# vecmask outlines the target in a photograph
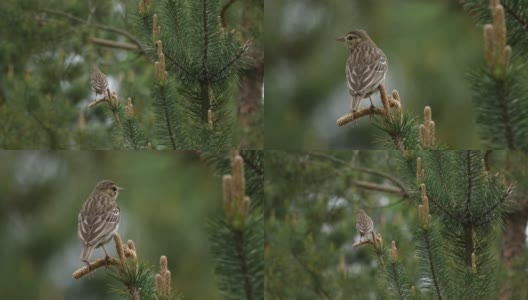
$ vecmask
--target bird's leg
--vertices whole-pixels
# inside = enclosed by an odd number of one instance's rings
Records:
[[[352,121],[355,121],[356,117],[356,113],[357,113],[356,109],[354,107],[354,97],[351,97],[350,108],[350,114],[352,114]],[[355,122],[353,122],[352,124],[354,127],[355,123]]]
[[[109,260],[110,258],[107,253],[104,247],[104,245],[101,245],[105,253],[105,260],[106,266],[107,268],[109,264]]]
[[[373,108],[376,106],[374,106],[370,95],[369,98],[371,105],[370,109],[373,110]]]
[[[90,277],[88,278],[93,278],[94,274],[93,275],[92,270],[93,270],[89,261],[88,260],[84,260],[85,264],[86,262],[86,266],[88,269],[88,274],[90,274],[91,273]]]

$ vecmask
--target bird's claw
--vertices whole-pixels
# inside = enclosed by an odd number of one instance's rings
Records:
[[[107,269],[110,263],[110,257],[107,255],[105,255],[105,266]]]
[[[89,274],[92,270],[92,268],[90,262],[86,260],[87,261],[83,261],[86,263],[86,267],[87,267]]]

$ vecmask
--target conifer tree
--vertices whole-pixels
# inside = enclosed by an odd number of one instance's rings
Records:
[[[104,2],[68,3],[58,7],[53,2],[44,4],[34,0],[21,3],[3,3],[1,26],[8,42],[2,46],[0,93],[0,145],[4,148],[16,149],[31,148],[71,149],[227,149],[234,145],[255,148],[261,147],[262,113],[262,86],[263,60],[259,58],[263,48],[260,39],[263,2],[258,0],[237,3],[214,0],[194,1],[138,1],[133,4],[116,1]],[[94,95],[89,84],[93,66],[98,67],[108,78],[107,92]]]
[[[208,229],[216,274],[218,278],[218,285],[225,299],[242,299],[249,300],[264,299],[263,289],[264,283],[263,271],[264,267],[263,249],[264,227],[262,211],[263,184],[262,151],[240,151],[232,150],[229,160],[228,158],[209,153],[203,153],[204,157],[223,175],[223,203],[225,215],[211,220],[208,225]]]
[[[509,269],[507,278],[502,272],[507,266],[497,263],[502,251],[497,242],[503,234],[500,229],[509,222],[510,214],[518,209],[513,197],[518,183],[504,173],[493,171],[502,167],[487,153],[475,151],[361,151],[351,155],[345,152],[321,153],[274,152],[266,157],[266,186],[270,193],[266,193],[267,206],[265,213],[268,226],[266,233],[266,296],[274,298],[335,299],[365,298],[374,295],[394,299],[423,298],[452,299],[463,298],[472,299],[495,298],[503,294],[504,285],[509,288],[509,298],[526,296],[526,289],[516,284],[525,273],[521,268]],[[361,208],[373,219],[374,229],[370,237],[361,238],[356,227],[356,212]],[[490,155],[498,159],[504,153]]]
[[[525,79],[528,73],[525,61],[528,44],[526,15],[528,11],[528,2],[523,0],[510,0],[506,1],[492,0],[488,1],[472,0],[462,1],[464,7],[471,15],[475,17],[483,29],[484,45],[484,53],[482,63],[472,71],[469,79],[474,92],[474,104],[477,114],[477,119],[483,144],[490,149],[528,149],[528,123],[525,116],[528,112],[527,89]]]
[[[139,262],[137,253],[134,242],[130,239],[125,245],[122,241],[120,236],[116,233],[113,238],[118,256],[117,258],[109,257],[98,259],[75,271],[72,275],[74,279],[79,280],[102,267],[110,268],[108,274],[123,285],[120,289],[113,290],[126,299],[139,300],[144,299],[167,300],[182,300],[183,296],[179,294],[176,290],[171,288],[171,274],[167,267],[167,256],[160,256],[160,271],[154,275],[152,269]]]
[[[528,19],[524,16],[528,15],[528,2],[524,0],[462,0],[462,5],[469,15],[473,16],[482,27],[484,44],[483,48],[482,63],[469,71],[468,79],[474,94],[473,102],[482,145],[488,149],[528,149],[528,123],[525,116],[528,112],[527,87],[524,83],[528,73],[525,61],[528,47]],[[437,149],[439,144],[426,146],[423,141],[419,143],[418,136],[422,137],[424,133],[424,127],[417,122],[418,118],[405,111],[402,107],[399,94],[395,91],[388,96],[384,88],[380,87],[380,97],[384,106],[367,108],[353,114],[347,114],[337,120],[337,124],[341,126],[365,116],[375,116],[374,125],[383,131],[385,144],[392,149]],[[434,137],[434,121],[429,126]],[[430,117],[431,108],[426,108],[425,116],[427,120],[427,109]]]

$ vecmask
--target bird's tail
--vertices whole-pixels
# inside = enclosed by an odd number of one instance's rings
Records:
[[[362,96],[358,95],[354,95],[356,96],[352,96],[351,104],[350,108],[351,112],[357,112],[359,108],[360,102],[362,98]]]
[[[357,96],[352,97],[352,103],[351,110],[357,112],[359,109],[359,103],[361,103],[361,98],[364,98],[360,95],[355,95]]]
[[[95,248],[95,245],[91,245],[85,244],[85,245],[80,258],[82,260],[80,261],[88,262]]]

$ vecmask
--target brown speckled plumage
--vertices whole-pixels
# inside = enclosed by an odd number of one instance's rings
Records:
[[[83,243],[83,251],[80,257],[82,261],[88,262],[92,253],[96,247],[102,246],[110,240],[115,232],[117,232],[120,219],[120,210],[116,202],[119,191],[123,190],[110,180],[105,180],[98,183],[90,195],[81,208],[78,218],[78,234],[79,238]]]
[[[358,110],[361,99],[370,97],[384,81],[388,66],[386,57],[382,50],[377,47],[364,30],[354,30],[337,39],[337,40],[343,42],[350,51],[346,66],[346,74],[348,89],[352,98],[350,108],[351,112]]]

